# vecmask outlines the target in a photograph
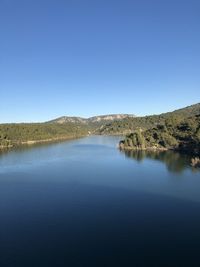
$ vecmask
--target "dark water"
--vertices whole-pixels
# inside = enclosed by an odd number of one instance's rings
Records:
[[[124,154],[116,149],[119,137],[100,137],[96,136],[73,141],[23,149],[0,154],[0,266],[19,267],[51,267],[63,266],[67,267],[80,266],[88,267],[103,266],[152,266],[156,267],[173,266],[200,266],[200,173],[190,168],[188,158],[172,152],[158,153],[131,152]]]

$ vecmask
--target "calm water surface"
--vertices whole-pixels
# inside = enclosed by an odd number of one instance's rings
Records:
[[[119,137],[109,137],[95,136],[72,141],[20,149],[0,154],[0,266],[19,267],[52,267],[63,266],[68,267],[123,266],[156,266],[162,267],[167,266],[200,266],[200,173],[190,168],[188,158],[172,152],[154,153],[135,152],[123,153],[116,148]]]

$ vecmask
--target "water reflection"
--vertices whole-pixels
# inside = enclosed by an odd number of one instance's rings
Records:
[[[166,167],[167,167],[168,171],[175,173],[182,173],[184,170],[189,169],[195,171],[190,165],[191,159],[189,156],[181,154],[177,152],[169,151],[142,151],[130,150],[128,151],[124,151],[125,155],[126,157],[131,158],[138,161],[138,162],[142,162],[143,160],[147,158],[148,159],[157,160],[162,162],[165,163]]]

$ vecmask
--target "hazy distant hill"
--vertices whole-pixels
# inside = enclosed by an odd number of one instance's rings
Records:
[[[132,114],[111,114],[109,115],[105,115],[95,116],[88,118],[88,121],[93,123],[100,122],[105,122],[112,121],[121,120],[125,118],[131,118],[136,116]]]
[[[111,114],[109,115],[105,115],[95,116],[88,118],[77,117],[63,116],[50,121],[48,122],[52,123],[56,123],[63,124],[70,122],[75,123],[92,124],[108,122],[117,121],[121,120],[125,118],[130,118],[135,117],[134,115],[130,114]]]
[[[138,129],[147,130],[160,125],[169,125],[173,129],[173,133],[180,133],[180,131],[175,128],[179,127],[180,123],[185,123],[180,127],[188,129],[194,127],[196,130],[195,135],[200,136],[200,127],[196,129],[200,119],[200,102],[198,104],[174,111],[162,114],[142,117],[135,117],[134,115],[126,114],[116,114],[96,116],[90,118],[72,117],[64,116],[45,123],[0,124],[0,148],[19,145],[25,142],[33,141],[58,140],[69,138],[74,138],[87,135],[88,134],[117,135],[117,134],[122,135],[128,134]],[[187,130],[189,135],[194,134],[194,130]],[[189,125],[187,127],[183,125]]]
[[[176,115],[180,115],[186,117],[188,117],[194,115],[199,115],[200,113],[200,103],[195,104],[190,106],[187,106],[187,107],[176,110],[172,112],[169,112],[161,114],[162,115],[166,116],[174,114]]]
[[[79,117],[78,117],[63,116],[58,118],[57,118],[53,120],[46,122],[48,123],[52,123],[65,124],[70,122],[71,123],[81,123],[85,124],[87,123],[87,119]]]
[[[56,123],[60,124],[71,123],[75,123],[80,124],[78,123],[85,124],[105,124],[114,122],[118,121],[117,122],[119,125],[121,120],[123,124],[123,122],[130,121],[136,121],[140,122],[142,119],[144,122],[149,119],[149,121],[161,118],[164,118],[173,115],[177,115],[187,117],[200,114],[200,103],[176,110],[172,112],[163,113],[159,115],[153,115],[142,117],[136,117],[135,115],[131,114],[114,114],[104,115],[94,116],[89,118],[85,118],[72,116],[63,116],[47,122],[48,123]]]
[[[176,110],[172,112],[169,112],[158,115],[153,115],[141,117],[125,118],[119,121],[116,121],[110,122],[104,125],[97,130],[96,133],[103,134],[111,134],[109,135],[116,134],[120,134],[118,135],[130,133],[136,129],[138,128],[147,129],[151,128],[159,124],[165,124],[166,119],[170,119],[174,118],[175,120],[179,120],[186,119],[190,117],[195,116],[200,114],[200,103],[199,103],[180,109]]]

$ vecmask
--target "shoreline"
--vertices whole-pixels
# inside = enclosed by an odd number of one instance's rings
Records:
[[[174,151],[176,150],[172,148],[158,147],[142,147],[144,148],[140,147],[132,147],[128,146],[128,147],[121,144],[119,144],[118,147],[120,150],[124,150],[131,151],[129,150],[139,151],[167,151],[172,150],[170,151]]]
[[[132,151],[130,150],[135,151],[161,151],[159,152],[166,151],[170,151],[177,152],[189,155],[194,157],[195,155],[196,157],[200,156],[199,153],[197,153],[181,148],[174,147],[176,148],[174,148],[170,147],[172,148],[158,147],[147,147],[143,148],[139,147],[125,147],[119,144],[118,147],[121,151]]]
[[[184,155],[190,156],[191,162],[191,167],[196,168],[200,168],[200,159],[198,154],[185,153],[187,152],[185,151],[180,149],[174,148],[169,148],[151,147],[144,148],[132,147],[122,147],[119,145],[118,144],[118,149],[122,152],[135,151],[139,152],[139,151],[156,152],[164,152],[171,151],[175,153],[186,154]]]
[[[17,148],[15,147],[29,146],[33,146],[37,144],[53,143],[55,142],[71,140],[79,139],[80,138],[88,136],[86,135],[82,135],[80,136],[68,136],[52,138],[37,140],[18,141],[14,141],[13,144],[7,145],[0,145],[0,151],[8,149]]]

